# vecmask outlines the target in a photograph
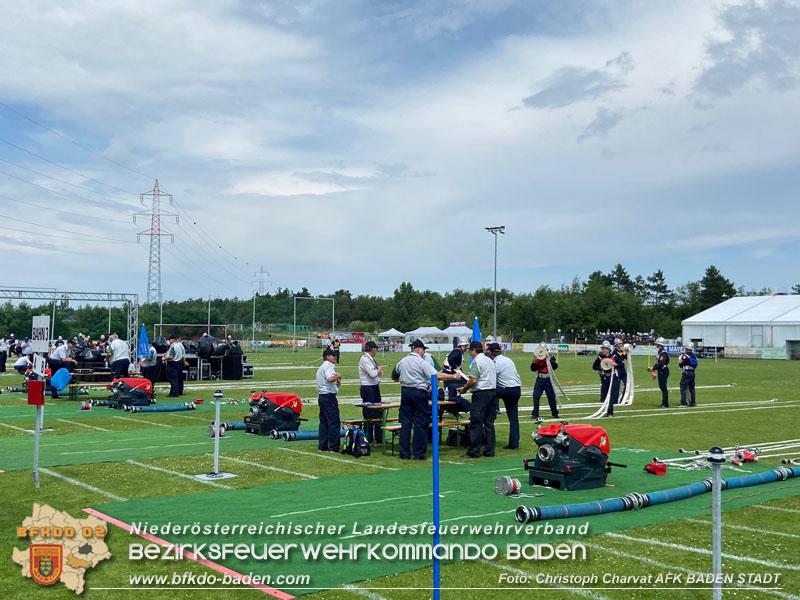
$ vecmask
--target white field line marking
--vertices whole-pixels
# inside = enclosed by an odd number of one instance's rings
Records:
[[[716,407],[745,406],[750,406],[772,404],[778,404],[770,400],[766,400],[762,401],[743,401],[721,402],[709,402],[703,405],[707,407]],[[562,407],[565,409],[578,408],[586,408],[597,407],[602,403],[598,402],[579,404],[566,404]],[[652,408],[640,408],[627,411],[625,412],[647,412],[652,410]],[[636,404],[627,406],[641,406],[641,402]],[[617,406],[622,406],[624,405],[617,404]]]
[[[0,422],[0,426],[2,426],[26,433],[32,435],[35,433],[30,431],[29,431],[23,428],[12,425],[5,423]]]
[[[644,543],[650,545],[668,548],[705,555],[711,555],[712,551],[704,548],[697,548],[658,540],[639,538],[622,534],[612,533],[604,533],[606,537]],[[734,561],[746,562],[759,565],[770,568],[796,571],[800,571],[800,565],[796,565],[781,563],[725,553],[722,553],[722,557]]]
[[[139,423],[145,423],[161,427],[168,428],[172,428],[172,426],[170,425],[149,421],[137,418],[126,417],[124,416],[115,415],[111,417],[124,420],[131,421]]]
[[[695,575],[703,575],[707,577],[708,573],[703,573],[679,566],[666,564],[641,555],[635,555],[597,544],[592,543],[585,541],[581,541],[587,548],[591,548],[602,553],[612,554],[619,557],[636,560],[660,569],[665,569],[687,573]],[[790,600],[800,600],[800,596],[789,594],[774,590],[770,590],[743,584],[735,586],[759,591],[763,593],[772,595]]]
[[[151,465],[128,459],[127,463],[142,467],[148,469],[180,477],[188,480],[205,484],[215,487],[225,489],[235,489],[229,486],[210,481],[198,479],[190,475],[152,465]]]
[[[423,494],[407,496],[388,498],[377,500],[366,501],[335,505],[315,508],[306,510],[289,512],[275,515],[269,515],[269,518],[278,518],[282,517],[328,510],[348,507],[383,503],[406,499],[411,499],[432,496],[432,492]],[[450,493],[456,493],[453,491],[446,491],[439,494],[443,496]]]
[[[778,511],[791,513],[800,514],[800,510],[787,508],[770,506],[762,505],[756,505],[752,508],[758,509]]]
[[[206,446],[208,442],[192,442],[188,443],[162,445],[158,445],[129,447],[107,448],[100,450],[79,451],[65,452],[58,452],[59,455],[91,454],[99,452],[115,452],[135,450],[153,449],[174,447],[193,446]]]
[[[55,419],[58,421],[83,427],[95,430],[102,431],[106,432],[111,430],[83,423],[77,421],[73,421],[66,419]]]
[[[463,465],[467,463],[465,463],[454,461],[440,459],[439,462],[442,463],[450,464],[455,465]]]
[[[66,442],[61,443],[56,441],[58,438],[51,438],[52,442],[48,444],[48,448],[76,445],[84,446],[91,444],[109,444],[108,440],[94,440]],[[176,433],[171,435],[157,436],[150,437],[148,441],[164,439],[167,440],[196,438],[196,435],[183,435]],[[116,443],[138,441],[142,439],[134,436],[130,438],[122,438],[113,440]],[[127,433],[132,430],[114,430],[123,433]]]
[[[787,409],[797,408],[800,403],[773,404],[770,406],[754,406],[742,408],[726,409],[699,410],[696,408],[692,408],[661,410],[657,412],[636,415],[616,412],[613,419],[637,418],[666,417],[683,415],[734,412],[764,410]]]
[[[91,485],[45,468],[40,467],[39,469],[41,472],[71,484],[97,493],[110,499],[120,502],[126,501],[128,499],[106,491]]]
[[[265,470],[275,471],[308,479],[318,479],[318,477],[309,474],[292,471],[276,467],[274,467],[240,459],[221,455],[220,459],[226,460],[242,464],[248,465]]]
[[[184,418],[189,419],[202,421],[207,423],[210,421],[206,418],[204,418],[187,415],[182,414],[178,413],[166,413],[171,416]]]
[[[723,523],[722,526],[726,528],[756,533],[764,535],[768,535],[791,538],[794,539],[800,539],[800,535],[763,529],[740,525],[731,524],[727,523]],[[690,522],[708,525],[712,525],[711,521],[699,519],[691,519],[684,519]]]
[[[366,590],[360,588],[356,586],[351,584],[343,585],[342,589],[352,592],[356,595],[364,597],[370,600],[388,600],[388,599],[376,593]]]
[[[593,592],[576,588],[571,588],[565,585],[550,583],[546,586],[561,589],[582,597],[598,600],[608,600],[607,596]],[[537,576],[533,573],[529,572],[499,563],[480,558],[481,563],[521,576],[525,577],[530,581],[534,581]]]
[[[353,460],[344,459],[332,456],[328,456],[329,453],[319,453],[307,452],[291,448],[277,447],[273,449],[289,452],[291,452],[308,456],[312,456],[323,459],[346,463],[352,465],[360,465],[374,468],[394,471],[399,470],[396,468],[387,467]]]

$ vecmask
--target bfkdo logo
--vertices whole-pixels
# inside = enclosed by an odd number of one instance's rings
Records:
[[[44,585],[50,585],[58,581],[62,573],[63,545],[32,545],[29,547],[31,576],[37,583]]]
[[[100,562],[112,558],[104,539],[107,534],[106,524],[96,516],[90,516],[84,519],[77,519],[66,513],[45,505],[34,504],[31,516],[25,518],[21,526],[17,527],[17,538],[21,540],[28,539],[32,542],[27,549],[13,548],[13,561],[22,567],[21,574],[42,585],[53,585],[59,581],[77,594],[81,594],[85,586],[84,575]]]

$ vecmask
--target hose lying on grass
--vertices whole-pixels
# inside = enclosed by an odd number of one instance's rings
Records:
[[[519,506],[516,511],[515,518],[520,523],[575,517],[581,517],[639,509],[689,498],[711,491],[711,477],[701,481],[670,490],[652,492],[644,494],[634,492],[620,498],[574,504],[536,507]],[[800,476],[800,467],[779,467],[771,471],[722,480],[722,489],[736,489],[780,481]]]

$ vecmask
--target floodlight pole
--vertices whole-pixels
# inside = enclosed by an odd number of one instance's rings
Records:
[[[493,338],[497,341],[497,240],[498,234],[505,234],[505,226],[494,226],[490,227],[484,227],[487,231],[494,235],[494,287],[493,316]]]

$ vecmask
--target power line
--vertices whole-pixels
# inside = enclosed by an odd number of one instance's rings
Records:
[[[46,235],[48,239],[53,238],[79,241],[89,243],[98,243],[107,244],[111,243],[122,244],[135,244],[135,242],[114,240],[112,241],[86,239],[82,237],[72,237],[50,234]],[[42,236],[41,232],[37,232],[19,229],[0,226],[0,229],[15,233],[25,233],[37,236],[40,241]],[[77,235],[83,235],[82,233]]]
[[[36,208],[44,210],[48,210],[60,214],[75,216],[83,218],[107,222],[122,223],[130,224],[131,221],[119,219],[108,219],[79,213],[72,211],[65,211],[27,201],[23,201],[1,194],[0,193],[0,198],[24,205],[27,208]]]
[[[12,178],[34,186],[56,195],[67,199],[71,201],[82,200],[97,208],[120,214],[118,210],[110,209],[95,201],[79,196],[72,197],[62,193],[51,189],[18,176],[12,174],[0,169],[0,173]]]
[[[54,227],[38,223],[7,216],[0,213],[0,217],[13,221],[20,222],[26,224],[62,232],[70,233],[81,236],[83,240],[84,237],[89,237],[94,238],[99,241],[117,242],[118,240],[101,236],[68,230],[61,228]]]
[[[0,161],[27,171],[70,186],[97,194],[109,198],[104,193],[87,187],[81,186],[59,178],[35,170],[20,164],[10,161],[6,159],[0,158]],[[124,202],[128,201],[117,198],[110,197],[114,199]],[[4,141],[1,138],[0,141]]]
[[[6,104],[0,101],[0,105],[8,110],[24,118],[34,124],[67,141],[89,153],[105,160],[135,174],[151,180],[156,178],[140,172],[94,151],[73,140],[67,136],[39,122]]]

